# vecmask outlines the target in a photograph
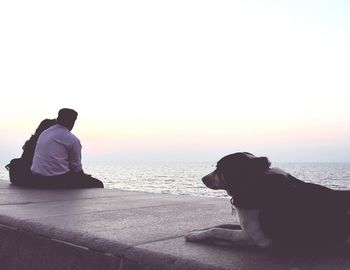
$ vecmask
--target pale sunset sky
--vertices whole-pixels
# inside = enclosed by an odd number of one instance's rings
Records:
[[[84,162],[110,162],[215,161],[224,155],[239,151],[248,151],[258,155],[266,155],[273,161],[350,162],[350,1],[321,1],[185,0],[170,1],[166,0],[88,1],[66,0],[56,1],[5,1],[0,2],[0,88],[1,92],[0,121],[0,161],[3,163],[21,155],[21,147],[44,118],[55,118],[59,109],[65,107],[77,109],[79,116],[73,131],[82,141]]]

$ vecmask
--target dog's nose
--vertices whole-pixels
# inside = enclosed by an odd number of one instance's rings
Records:
[[[217,189],[216,184],[215,186],[215,182],[214,179],[215,181],[214,173],[211,173],[207,175],[202,178],[203,183],[209,188],[212,189]]]
[[[206,177],[205,175],[202,179],[202,181],[206,186],[208,184],[209,180],[209,178],[207,174]]]

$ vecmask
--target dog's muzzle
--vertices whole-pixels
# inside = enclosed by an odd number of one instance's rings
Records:
[[[224,189],[224,184],[221,178],[223,177],[213,172],[203,177],[202,180],[203,182],[208,188],[216,190],[219,189]]]

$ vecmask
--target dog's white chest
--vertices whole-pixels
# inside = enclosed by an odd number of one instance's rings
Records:
[[[262,231],[259,220],[259,209],[246,210],[241,208],[235,207],[239,217],[241,227],[245,231],[248,236],[252,238],[257,245],[261,247],[265,247],[269,246],[272,242],[272,240]]]

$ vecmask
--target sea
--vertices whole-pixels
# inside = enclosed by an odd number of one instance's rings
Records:
[[[84,164],[84,171],[103,181],[106,188],[113,189],[119,189],[131,191],[142,191],[156,193],[197,196],[212,197],[219,197],[224,198],[228,197],[225,191],[217,191],[208,189],[202,182],[201,178],[215,169],[215,163],[206,162],[200,163],[193,162],[191,163],[159,163],[137,164]],[[350,189],[350,163],[274,163],[271,167],[277,167],[282,169],[303,181],[317,183],[333,189],[342,190]],[[2,165],[0,171],[0,179],[9,180],[8,173]]]

